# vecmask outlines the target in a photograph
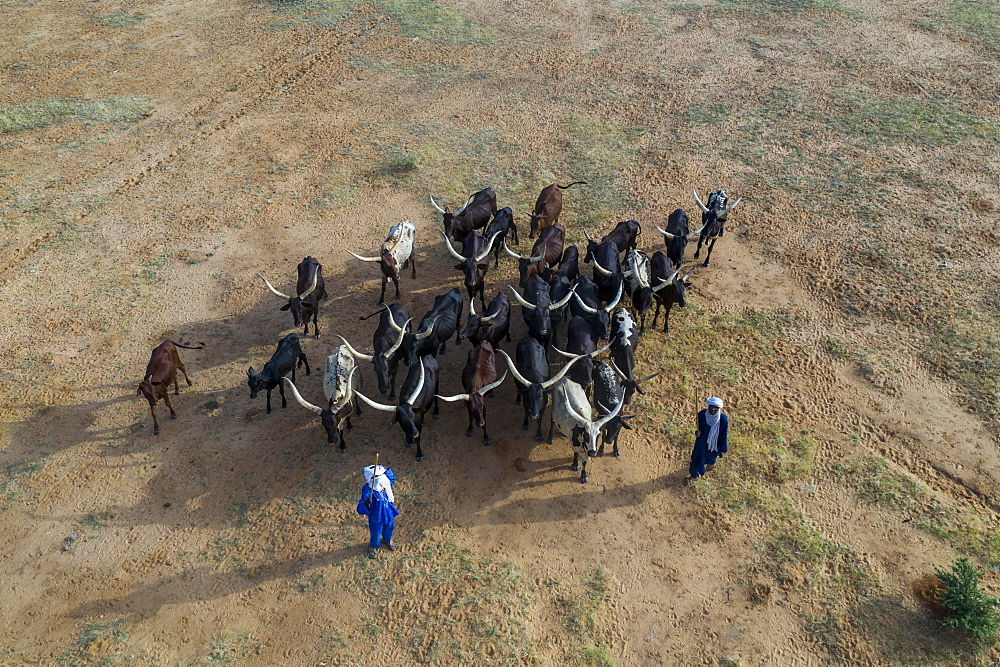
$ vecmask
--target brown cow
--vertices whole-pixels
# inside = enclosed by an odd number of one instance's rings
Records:
[[[169,395],[169,385],[173,382],[175,389],[175,395],[179,395],[179,385],[177,377],[177,369],[183,373],[189,387],[193,385],[179,356],[176,348],[193,349],[202,349],[206,346],[202,341],[195,346],[190,346],[166,340],[153,350],[143,380],[138,386],[136,395],[143,394],[149,403],[154,423],[154,435],[160,434],[155,407],[160,399],[164,400],[170,411],[170,418],[175,419],[177,415],[170,402]]]
[[[496,377],[495,358],[493,346],[487,341],[481,341],[476,347],[469,351],[466,365],[462,374],[462,380],[466,393],[452,396],[435,395],[435,397],[449,402],[465,401],[469,417],[469,424],[465,437],[471,437],[474,424],[483,429],[483,446],[489,446],[491,442],[487,432],[485,396],[504,382],[507,373],[497,382]]]
[[[542,189],[536,201],[534,211],[530,214],[530,228],[529,239],[534,239],[541,229],[557,224],[562,208],[562,196],[561,191],[569,188],[577,184],[589,184],[585,181],[577,181],[565,186],[552,184]]]

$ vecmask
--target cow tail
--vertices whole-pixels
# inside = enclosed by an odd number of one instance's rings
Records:
[[[564,190],[569,188],[573,186],[573,185],[582,184],[589,185],[589,183],[585,181],[577,181],[569,184],[565,186],[563,186],[556,184],[556,185],[560,190]]]
[[[195,346],[186,345],[181,343],[173,342],[175,341],[169,341],[177,347],[187,349],[205,349],[205,342],[197,342]]]
[[[388,306],[383,306],[382,308],[367,316],[359,317],[359,321],[364,321],[374,316],[382,313],[389,310]]]

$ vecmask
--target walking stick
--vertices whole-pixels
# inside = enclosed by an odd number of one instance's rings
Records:
[[[371,509],[372,496],[374,495],[375,491],[375,481],[377,477],[377,470],[379,458],[379,454],[377,452],[375,458],[375,463],[373,467],[373,476],[371,481],[369,485],[370,487],[370,492],[369,497],[365,500],[366,508]]]

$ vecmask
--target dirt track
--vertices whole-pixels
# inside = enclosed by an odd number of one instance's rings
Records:
[[[584,662],[608,655],[618,664],[710,664],[728,657],[745,664],[938,663],[965,649],[959,639],[941,634],[910,594],[910,582],[966,552],[995,567],[994,542],[1000,465],[996,434],[997,220],[999,67],[988,44],[953,31],[920,27],[935,3],[797,3],[832,10],[771,12],[781,1],[703,5],[452,2],[266,5],[176,2],[73,6],[43,0],[5,8],[0,84],[11,107],[48,99],[144,98],[150,111],[121,123],[67,116],[42,127],[1,135],[0,285],[6,316],[0,332],[0,453],[1,662],[14,665],[134,660],[137,664],[358,664],[421,661]],[[378,286],[377,268],[351,260],[344,248],[370,254],[391,224],[407,217],[418,226],[418,279],[404,279],[402,303],[418,317],[442,290],[459,285],[426,195],[451,203],[487,184],[522,218],[543,185],[582,178],[592,186],[566,191],[563,218],[575,242],[633,216],[643,223],[642,248],[662,247],[653,226],[679,205],[692,212],[691,187],[744,197],[709,266],[694,273],[688,308],[672,313],[670,336],[650,331],[641,344],[642,371],[665,370],[636,404],[637,429],[623,437],[623,457],[595,460],[586,486],[570,470],[567,443],[535,444],[507,385],[490,401],[491,448],[465,437],[466,411],[450,404],[427,427],[419,465],[386,414],[365,410],[342,453],[327,447],[319,421],[294,403],[270,413],[248,397],[245,369],[262,365],[292,320],[253,275],[289,291],[296,262],[309,253],[322,260],[330,298],[322,305],[321,338],[303,341],[312,366],[320,369],[338,333],[367,351]],[[354,512],[362,469],[377,451],[400,475],[400,552],[373,564],[364,559],[365,524]],[[154,438],[147,405],[134,394],[150,349],[164,339],[207,342],[205,352],[180,351],[195,384],[173,400],[179,415]],[[712,393],[723,394],[739,440],[720,483],[683,487],[694,415]],[[864,503],[842,463],[872,453],[927,488],[906,510]],[[774,527],[793,513],[832,546],[814,561],[788,552],[773,565]],[[981,534],[940,540],[912,517],[941,506],[974,518]],[[913,138],[865,105],[882,99],[906,121],[921,106],[959,120]],[[465,353],[448,344],[441,390],[456,394]],[[725,488],[778,500],[735,511]],[[778,475],[807,437],[807,472]],[[516,278],[512,264],[488,276],[488,294]],[[307,400],[320,401],[320,373],[298,382]]]

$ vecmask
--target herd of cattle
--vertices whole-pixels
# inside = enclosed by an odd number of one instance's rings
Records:
[[[351,255],[362,261],[379,264],[382,273],[381,310],[360,320],[379,315],[370,354],[359,352],[345,338],[326,360],[323,378],[326,408],[304,400],[295,384],[295,369],[309,365],[296,333],[285,336],[259,372],[250,366],[247,373],[251,399],[266,391],[266,410],[271,413],[271,393],[276,387],[286,408],[285,383],[298,403],[319,415],[329,442],[346,449],[344,430],[350,430],[352,413],[361,414],[361,401],[377,410],[390,412],[403,431],[407,448],[416,445],[416,460],[422,460],[421,437],[424,416],[429,409],[437,417],[439,400],[464,403],[469,414],[468,438],[476,425],[483,430],[483,445],[491,445],[486,424],[486,400],[508,375],[497,378],[496,353],[501,356],[515,379],[518,403],[524,407],[523,430],[535,419],[537,441],[543,440],[542,422],[550,397],[553,401],[547,442],[552,443],[555,429],[568,438],[574,454],[572,470],[581,470],[581,482],[587,482],[587,459],[604,454],[605,443],[619,456],[618,437],[632,416],[621,414],[643,382],[657,375],[635,376],[635,350],[654,302],[653,328],[663,307],[665,333],[672,305],[684,306],[685,281],[695,265],[682,265],[687,242],[697,236],[696,260],[707,243],[706,267],[717,239],[723,235],[727,215],[741,200],[729,204],[724,190],[713,191],[705,205],[694,190],[694,198],[702,213],[702,227],[690,232],[687,213],[677,208],[661,232],[667,248],[650,256],[636,248],[641,227],[635,220],[623,221],[598,242],[588,235],[584,263],[593,263],[593,278],[581,273],[577,246],[565,247],[565,227],[559,223],[563,190],[586,182],[578,181],[566,186],[551,185],[543,189],[530,216],[530,238],[537,238],[528,257],[510,250],[507,239],[520,243],[512,209],[498,207],[491,188],[475,193],[454,213],[430,200],[443,217],[442,238],[463,277],[469,300],[466,327],[460,326],[465,302],[458,288],[439,295],[417,325],[401,304],[384,305],[386,286],[391,279],[399,300],[399,277],[408,264],[416,279],[415,245],[416,229],[408,220],[392,226],[378,256]],[[290,311],[294,322],[308,336],[310,319],[317,338],[319,304],[327,295],[320,262],[308,256],[299,265],[295,296],[284,295],[258,274],[268,290],[287,301],[280,309]],[[177,416],[169,400],[169,384],[179,393],[178,368],[192,385],[175,348],[203,349],[167,341],[155,348],[138,391],[149,401],[156,436],[159,432],[155,405],[164,398],[173,420]],[[491,252],[498,267],[501,250],[518,261],[520,291],[507,286],[521,310],[528,333],[516,344],[514,359],[499,346],[510,339],[511,300],[501,288],[489,303],[485,303],[485,280]],[[441,396],[438,357],[454,334],[457,345],[465,337],[472,344],[462,376],[463,394]],[[380,393],[396,400],[396,375],[400,361],[409,368],[394,406],[377,402],[362,393],[358,362],[372,363]],[[569,360],[559,369],[550,364],[550,350]],[[565,351],[557,346],[562,320],[567,320]],[[620,304],[624,295],[630,297],[633,314]],[[608,360],[596,364],[597,356],[610,350]]]

